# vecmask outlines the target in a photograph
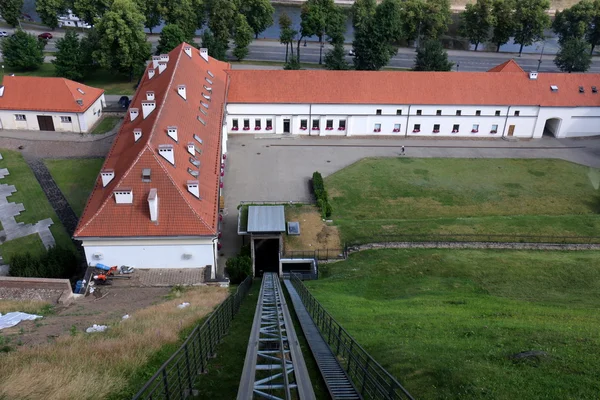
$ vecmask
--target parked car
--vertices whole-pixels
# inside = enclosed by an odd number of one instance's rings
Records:
[[[7,37],[10,35],[5,31],[0,31],[0,37]]]
[[[348,53],[349,56],[355,56],[355,52],[352,50],[351,49]]]
[[[50,33],[46,32],[39,34],[38,37],[39,39],[43,39],[46,40],[54,38],[52,37],[54,36]]]

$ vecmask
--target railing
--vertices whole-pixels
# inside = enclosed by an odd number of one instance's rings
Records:
[[[325,249],[303,250],[291,250],[283,251],[280,256],[281,258],[294,259],[315,259],[321,261],[327,260],[344,259],[346,258],[346,254],[345,249],[341,248],[336,249]]]
[[[309,314],[312,318],[324,339],[327,343],[354,384],[358,391],[364,399],[404,399],[415,400],[399,382],[367,353],[350,335],[323,307],[310,293],[299,277],[292,273],[291,280]]]
[[[220,340],[228,331],[232,320],[238,311],[242,300],[248,292],[252,284],[252,277],[247,277],[238,287],[235,293],[231,295],[222,303],[216,309],[201,326],[197,325],[182,345],[159,369],[132,399],[164,399],[169,400],[184,399],[194,394],[194,386],[197,375],[204,372],[209,358],[214,357],[216,346]]]
[[[350,247],[362,244],[392,242],[471,242],[494,243],[525,243],[548,244],[600,244],[600,236],[562,236],[540,235],[523,235],[501,234],[456,234],[451,233],[447,234],[403,234],[375,235],[355,238],[346,243],[346,250]]]
[[[289,272],[284,272],[283,275],[284,277],[293,275],[297,277],[299,279],[303,281],[308,280],[317,280],[318,278],[318,273],[301,270],[292,270]]]

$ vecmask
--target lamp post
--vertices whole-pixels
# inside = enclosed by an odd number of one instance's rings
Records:
[[[542,61],[543,53],[544,53],[545,43],[545,37],[543,43],[543,44],[539,60],[538,61],[538,66],[537,71],[539,72]]]

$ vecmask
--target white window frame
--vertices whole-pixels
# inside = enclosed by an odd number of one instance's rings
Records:
[[[72,123],[72,117],[68,116],[61,116],[60,119],[61,119],[61,123]]]
[[[22,114],[15,114],[15,120],[18,121],[26,121],[27,119],[26,120],[26,115]]]

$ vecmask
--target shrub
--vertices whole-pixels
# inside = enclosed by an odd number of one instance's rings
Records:
[[[226,271],[229,276],[231,283],[235,284],[240,283],[248,276],[252,275],[252,261],[250,257],[246,255],[238,255],[228,259],[226,263]]]
[[[313,189],[317,203],[318,208],[320,209],[322,218],[325,219],[331,216],[332,212],[332,207],[328,200],[328,194],[324,186],[324,182],[321,174],[317,171],[312,174],[312,181]]]
[[[78,273],[78,257],[74,252],[67,248],[59,246],[55,246],[50,248],[47,252],[39,256],[34,256],[29,253],[19,254],[13,255],[9,261],[10,266],[9,273],[11,276],[20,277],[54,278],[71,278]]]

